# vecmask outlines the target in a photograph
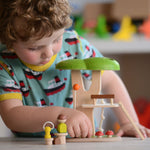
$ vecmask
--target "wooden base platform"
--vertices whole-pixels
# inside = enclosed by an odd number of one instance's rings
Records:
[[[106,137],[101,137],[97,138],[99,137],[87,138],[67,138],[66,141],[69,142],[110,142],[121,141],[122,140],[121,137],[117,136],[109,137],[104,136]]]

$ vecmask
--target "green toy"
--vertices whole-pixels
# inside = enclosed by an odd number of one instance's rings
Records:
[[[75,30],[80,36],[84,36],[86,32],[83,28],[84,21],[82,17],[75,17],[75,22],[74,26]]]
[[[66,60],[61,62],[56,65],[56,69],[60,69],[77,70],[120,70],[120,68],[119,64],[116,60],[105,57],[95,57],[91,58],[83,59],[78,59]]]
[[[109,32],[108,34],[107,28],[106,17],[104,16],[99,16],[98,18],[97,25],[95,29],[95,33],[101,38],[108,38],[109,36]]]

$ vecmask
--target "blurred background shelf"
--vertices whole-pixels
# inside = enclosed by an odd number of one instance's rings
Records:
[[[97,48],[101,53],[105,55],[105,54],[109,55],[107,54],[143,54],[150,53],[150,39],[146,39],[143,35],[137,35],[139,34],[135,35],[134,35],[130,41],[116,41],[111,38],[105,39],[101,39],[97,37],[93,36],[86,36],[85,38]]]

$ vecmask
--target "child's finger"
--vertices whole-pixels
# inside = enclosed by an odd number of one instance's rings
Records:
[[[145,139],[146,137],[147,139],[147,133],[146,135],[145,127],[141,129],[140,130],[143,135]]]
[[[81,131],[80,126],[76,124],[75,128],[74,126],[73,128],[75,136],[76,137],[81,137]]]
[[[92,125],[90,120],[86,120],[88,130],[87,137],[90,138],[91,137],[93,133],[92,134],[93,129],[92,131]]]
[[[87,122],[83,122],[81,126],[80,124],[81,132],[81,137],[83,138],[87,137],[88,133],[88,127],[86,123]]]
[[[146,127],[146,133],[147,137],[150,137],[150,129],[147,129]]]
[[[75,134],[73,129],[71,125],[70,127],[68,127],[67,131],[68,129],[68,133],[71,137],[75,137]]]
[[[93,135],[94,136],[92,132],[93,131],[92,128],[93,127],[89,128],[87,137],[89,138]]]
[[[116,135],[121,137],[121,135],[122,137],[124,133],[123,130],[120,129]]]

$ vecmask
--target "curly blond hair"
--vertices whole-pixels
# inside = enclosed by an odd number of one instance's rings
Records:
[[[0,0],[0,39],[1,43],[5,44],[8,48],[12,48],[13,43],[15,43],[18,39],[22,41],[37,40],[42,38],[43,37],[49,36],[53,34],[53,32],[63,28],[66,28],[70,26],[72,22],[70,18],[70,8],[69,4],[67,0]]]

